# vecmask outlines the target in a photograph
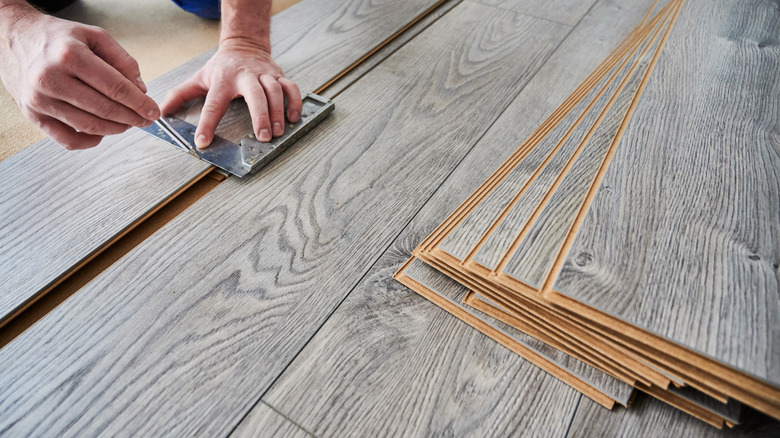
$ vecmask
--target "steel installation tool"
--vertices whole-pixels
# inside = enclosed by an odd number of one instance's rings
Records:
[[[302,137],[334,110],[335,105],[331,100],[309,92],[303,99],[300,120],[294,123],[288,122],[285,133],[269,142],[260,142],[252,133],[242,138],[238,145],[216,135],[209,148],[196,149],[194,138],[196,127],[185,121],[169,116],[162,117],[149,127],[141,129],[145,132],[236,176],[241,177],[259,170]]]

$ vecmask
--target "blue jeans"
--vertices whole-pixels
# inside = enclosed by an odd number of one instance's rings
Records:
[[[173,0],[174,3],[184,10],[200,17],[210,19],[220,19],[220,7],[219,9],[220,0]],[[29,3],[49,13],[57,12],[75,1],[76,0],[30,0]]]

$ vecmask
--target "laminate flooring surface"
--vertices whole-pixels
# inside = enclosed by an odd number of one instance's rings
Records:
[[[568,33],[569,27],[465,1],[338,96],[337,111],[292,149],[250,180],[228,179],[0,352],[0,432],[34,434],[45,430],[64,435],[124,431],[135,434],[219,434],[231,429],[282,371],[489,126],[498,117]],[[470,122],[450,125],[456,115]],[[422,166],[431,166],[432,172],[416,172]],[[453,35],[451,28],[468,30]]]
[[[55,282],[141,218],[169,199],[209,169],[210,165],[133,129],[126,134],[109,137],[99,146],[87,151],[67,152],[48,139],[0,163],[0,174],[9,181],[0,195],[0,245],[3,249],[0,259],[0,325]],[[297,82],[304,93],[322,86],[439,1],[433,0],[418,2],[403,2],[397,7],[392,2],[378,3],[363,0],[308,0],[300,3],[273,17],[272,42],[276,59],[289,78]],[[235,100],[216,132],[231,141],[237,141],[252,131],[244,100]],[[159,101],[169,89],[187,78],[208,60],[212,52],[208,52],[150,83],[150,95]],[[193,123],[199,119],[200,106],[196,101],[182,117]]]
[[[554,289],[575,299],[770,382],[780,386],[780,309],[778,265],[780,251],[780,150],[777,133],[780,108],[780,58],[780,9],[775,1],[687,1],[621,143],[570,250]]]

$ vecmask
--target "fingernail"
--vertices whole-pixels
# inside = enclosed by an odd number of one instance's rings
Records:
[[[258,139],[261,141],[270,141],[272,137],[268,129],[263,129],[259,132]]]
[[[152,121],[159,119],[161,115],[159,110],[157,109],[153,109],[148,112],[147,117],[150,120],[154,120]]]
[[[273,130],[275,135],[278,136],[279,136],[283,134],[283,129],[281,123],[277,122],[276,121],[273,125]]]
[[[201,134],[195,138],[196,147],[200,149],[205,148],[210,145],[210,143],[205,135]]]
[[[296,111],[294,111],[291,115],[290,120],[294,122],[298,121],[299,117],[299,113]]]

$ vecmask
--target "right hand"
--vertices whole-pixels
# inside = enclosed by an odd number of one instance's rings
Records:
[[[105,30],[52,17],[33,10],[23,10],[2,28],[6,35],[0,35],[0,59],[0,78],[24,115],[54,140],[67,149],[84,149],[96,146],[105,135],[122,133],[132,126],[146,127],[161,116],[156,102],[146,95],[146,87],[141,79],[138,64]]]

